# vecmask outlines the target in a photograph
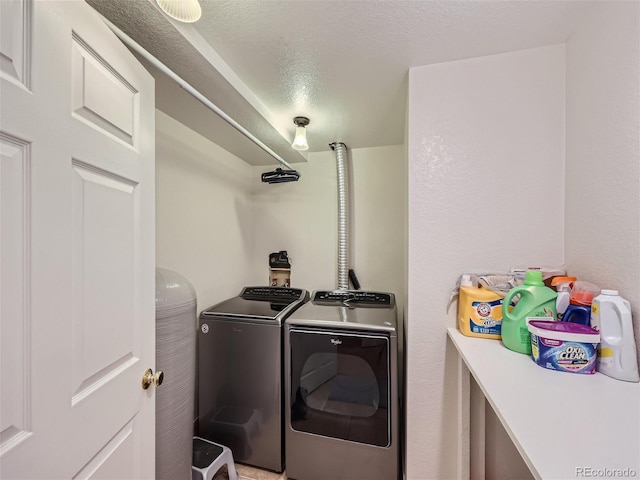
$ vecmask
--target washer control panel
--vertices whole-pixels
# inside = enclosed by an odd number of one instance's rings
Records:
[[[250,300],[257,300],[283,302],[292,302],[301,299],[304,295],[304,290],[300,289],[283,287],[245,287],[240,295],[243,299]]]

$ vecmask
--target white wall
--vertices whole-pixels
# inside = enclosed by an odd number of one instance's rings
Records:
[[[409,76],[408,150],[409,208],[407,339],[407,478],[414,480],[453,478],[457,476],[456,441],[456,353],[446,338],[446,328],[455,325],[455,308],[445,313],[449,293],[459,274],[468,271],[507,270],[514,266],[563,264],[564,243],[564,165],[565,83],[564,46],[560,45],[414,68]]]
[[[567,43],[566,227],[566,258],[573,274],[606,288],[619,290],[621,295],[631,302],[637,346],[640,352],[640,84],[640,2],[606,2],[596,4],[587,14]]]
[[[292,263],[292,286],[309,289],[336,289],[337,267],[337,187],[335,154],[330,151],[310,154],[308,163],[294,165],[302,173],[299,182],[269,185],[260,181],[260,174],[276,167],[253,167],[160,111],[156,111],[157,133],[156,266],[177,271],[190,280],[197,292],[199,310],[237,294],[243,285],[268,285],[268,254],[287,249]],[[405,205],[406,165],[403,145],[350,150],[352,209],[352,264],[363,289],[395,292],[398,296],[400,312],[404,295]]]
[[[253,265],[252,244],[254,233],[252,218],[251,183],[252,168],[243,161],[158,110],[156,117],[156,266],[182,273],[194,286],[198,299],[198,311],[239,293],[240,289],[250,282]]]
[[[254,167],[253,181],[254,223],[255,232],[253,282],[266,282],[268,278],[268,254],[286,249],[291,258],[292,268],[291,279],[292,285],[311,290],[337,288],[337,179],[335,154],[331,151],[310,154],[308,163],[293,165],[302,175],[298,182],[266,185],[260,181],[260,173],[272,168]],[[404,295],[404,234],[406,227],[403,215],[406,184],[406,165],[403,145],[350,150],[352,208],[351,247],[352,267],[358,277],[362,289],[395,292],[400,303]]]

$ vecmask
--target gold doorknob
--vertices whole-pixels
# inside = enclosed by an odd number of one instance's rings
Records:
[[[162,371],[158,371],[154,374],[152,369],[148,368],[145,372],[142,379],[142,388],[146,390],[151,384],[155,384],[156,388],[162,384],[164,378],[164,374]]]

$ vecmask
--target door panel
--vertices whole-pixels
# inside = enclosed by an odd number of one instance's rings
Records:
[[[28,187],[30,183],[30,147],[28,143],[0,132],[0,256],[1,260],[0,295],[1,322],[0,351],[0,373],[2,381],[2,411],[0,415],[0,454],[23,441],[29,435],[30,429],[31,406],[29,401],[31,381],[29,367],[31,359],[29,300],[29,266],[28,257],[24,245],[29,243],[29,208]]]
[[[134,135],[134,127],[138,119],[138,91],[85,41],[74,32],[73,36],[72,83],[73,112],[75,116],[127,143],[133,145],[135,140]]]
[[[2,306],[2,383],[0,473],[1,478],[153,478],[155,473],[155,450],[154,389],[141,389],[142,372],[155,366],[154,177],[154,87],[152,78],[84,1],[39,1],[22,4],[2,1],[2,109],[0,113],[2,160],[0,175],[2,277],[0,282]],[[23,87],[29,75],[14,75],[7,65],[20,65],[23,58],[32,64],[21,69],[31,75],[31,91]],[[5,37],[5,10],[24,22]],[[20,57],[14,43],[26,31]]]
[[[111,439],[97,453],[79,472],[72,477],[74,480],[95,479],[102,479],[109,480],[115,478],[119,478],[118,473],[124,465],[128,471],[136,471],[135,446],[135,435],[134,420],[127,424]]]
[[[0,4],[0,77],[29,89],[30,87],[31,53],[31,35],[32,13],[31,2],[22,0],[3,0]]]
[[[140,302],[138,285],[140,273],[136,271],[139,227],[135,220],[139,201],[135,182],[77,161],[71,161],[75,174],[72,181],[73,243],[73,274],[76,284],[80,286],[73,299],[73,369],[74,401],[77,396],[84,397],[86,390],[103,383],[126,367],[138,362],[136,322],[137,306]],[[113,211],[112,215],[105,217],[105,211]],[[103,262],[105,257],[111,260],[107,263]]]

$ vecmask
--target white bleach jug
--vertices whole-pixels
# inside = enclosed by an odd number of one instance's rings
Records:
[[[591,327],[600,331],[600,343],[597,354],[597,362],[596,367],[597,371],[616,379],[633,382],[640,381],[638,370],[637,355],[630,306],[630,302],[619,296],[618,291],[614,290],[602,290],[600,295],[593,299],[591,311]]]

